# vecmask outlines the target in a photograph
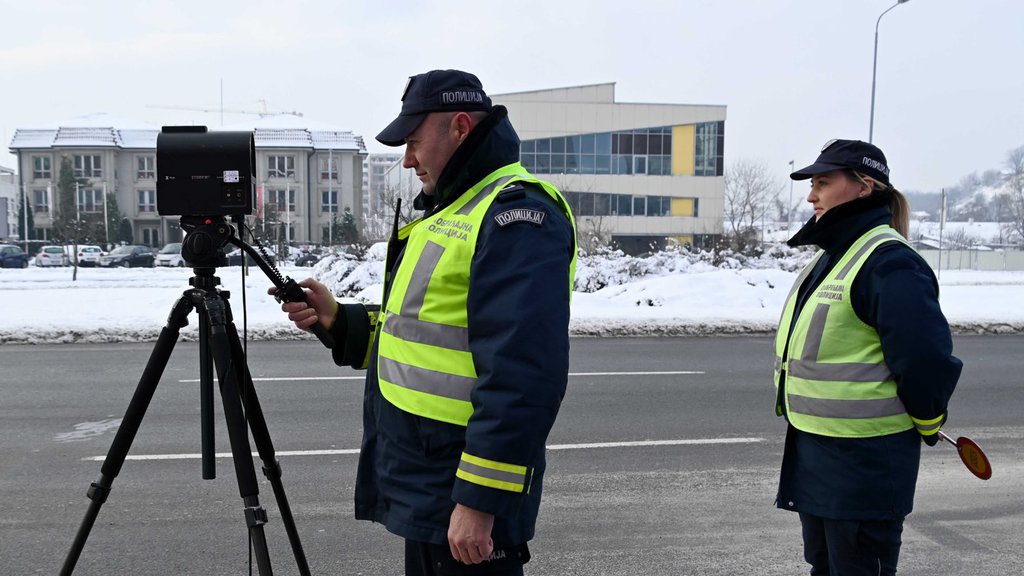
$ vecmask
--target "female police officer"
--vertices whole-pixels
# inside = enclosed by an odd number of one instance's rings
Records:
[[[776,506],[800,513],[805,557],[813,575],[895,575],[904,517],[911,512],[920,458],[920,441],[934,445],[963,364],[952,353],[950,330],[938,304],[938,284],[930,268],[906,242],[909,215],[906,199],[890,184],[887,160],[879,148],[861,141],[833,140],[825,145],[815,163],[791,174],[792,180],[812,180],[807,201],[814,206],[814,216],[789,242],[790,246],[816,245],[821,249],[796,280],[785,305],[776,339],[775,383],[777,388],[776,413],[789,422]]]

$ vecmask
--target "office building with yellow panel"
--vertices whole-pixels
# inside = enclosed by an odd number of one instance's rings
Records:
[[[726,106],[720,105],[621,103],[615,101],[615,83],[610,83],[493,95],[492,102],[507,106],[512,123],[521,137],[521,162],[533,173],[556,184],[571,203],[581,233],[600,231],[628,253],[642,253],[664,247],[671,239],[699,247],[709,245],[723,233],[724,197],[723,159]]]

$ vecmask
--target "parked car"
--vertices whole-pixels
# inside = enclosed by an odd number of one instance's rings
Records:
[[[228,266],[240,266],[242,261],[242,250],[237,248],[228,254],[227,253]],[[275,264],[275,254],[270,249],[266,249],[267,255],[267,262],[272,265]],[[247,266],[257,266],[252,258],[252,257],[247,254],[245,256]]]
[[[60,266],[66,266],[71,264],[63,246],[48,245],[42,246],[35,258],[35,262],[37,267]]]
[[[150,247],[141,245],[126,245],[117,247],[108,254],[100,257],[98,263],[99,267],[154,267],[155,263],[155,255],[153,251]]]
[[[99,246],[91,245],[78,245],[77,250],[77,262],[79,266],[86,267],[92,267],[97,265],[99,258],[103,255],[103,251]]]
[[[301,254],[297,257],[295,261],[295,266],[313,267],[323,256],[322,254],[318,254],[307,252]]]
[[[24,268],[28,266],[28,255],[24,253],[21,248],[15,245],[0,244],[0,267],[5,268]]]
[[[181,255],[182,243],[168,243],[156,254],[156,265],[170,267],[184,267],[185,263]]]

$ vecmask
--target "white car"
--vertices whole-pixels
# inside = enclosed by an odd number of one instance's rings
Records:
[[[91,245],[79,245],[77,248],[77,262],[79,266],[86,267],[93,267],[97,266],[98,261],[103,252],[99,246]]]
[[[185,263],[181,255],[181,243],[168,243],[157,253],[155,262],[157,266],[176,267],[184,267]]]
[[[35,262],[37,267],[58,266],[65,266],[69,265],[69,260],[62,246],[51,245],[47,246],[42,246],[35,258]]]

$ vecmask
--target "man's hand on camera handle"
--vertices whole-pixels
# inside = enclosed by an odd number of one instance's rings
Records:
[[[338,312],[338,304],[330,290],[321,283],[311,278],[307,278],[297,284],[304,288],[307,296],[306,301],[296,302],[285,302],[281,304],[281,310],[288,314],[288,319],[294,323],[297,328],[307,331],[318,321],[324,326],[325,330],[329,330],[333,324]],[[277,287],[268,288],[268,294],[275,295]]]

